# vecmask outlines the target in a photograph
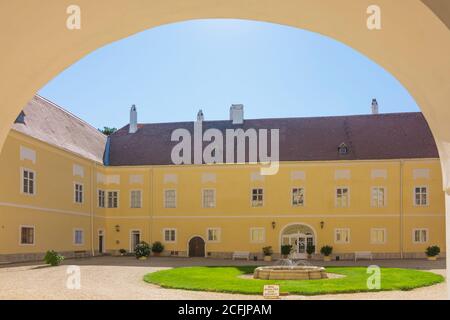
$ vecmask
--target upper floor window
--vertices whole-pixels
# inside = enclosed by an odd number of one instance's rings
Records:
[[[414,202],[415,206],[427,206],[428,204],[428,187],[424,186],[418,186],[420,187],[415,187],[414,190],[415,195]]]
[[[338,229],[335,229],[335,243],[341,243],[343,244],[350,243],[350,229],[346,228],[342,228]]]
[[[118,208],[118,191],[108,191],[108,208]]]
[[[167,208],[176,208],[176,190],[174,189],[164,190],[164,207]]]
[[[292,205],[295,206],[304,206],[304,188],[293,188],[292,191]]]
[[[142,195],[141,190],[132,190],[130,193],[130,207],[133,208],[141,208],[142,206]]]
[[[220,240],[220,228],[208,228],[207,231],[207,238],[209,242],[219,242]]]
[[[213,208],[216,206],[215,191],[214,189],[204,189],[202,194],[203,208]]]
[[[335,203],[336,207],[341,208],[345,208],[349,206],[349,189],[346,187],[338,187],[340,188],[336,188],[336,199]]]
[[[413,242],[416,243],[424,243],[428,242],[428,229],[422,228],[418,229],[414,229],[413,232]]]
[[[386,195],[385,188],[383,187],[373,187],[372,189],[371,202],[371,206],[374,207],[384,207],[386,204]]]
[[[176,240],[176,229],[165,229],[163,230],[164,236],[164,241],[167,242],[175,242]]]
[[[101,208],[105,208],[105,191],[103,190],[98,190],[98,207]]]
[[[20,231],[20,244],[23,245],[34,245],[35,243],[35,227],[33,226],[21,226]]]
[[[79,183],[75,183],[74,186],[74,199],[75,203],[83,203],[83,185]]]
[[[262,207],[263,205],[263,189],[261,188],[254,188],[256,189],[252,189],[252,206],[255,207]]]
[[[74,232],[74,244],[77,245],[83,245],[84,243],[84,233],[82,229],[75,229]]]
[[[24,194],[33,195],[35,194],[35,180],[36,176],[35,172],[29,169],[22,169],[22,191]]]
[[[382,228],[373,228],[372,227],[370,236],[371,240],[371,243],[374,244],[384,244],[386,241],[386,229]]]

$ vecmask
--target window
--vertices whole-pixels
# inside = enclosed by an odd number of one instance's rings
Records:
[[[428,188],[424,186],[420,186],[422,187],[415,187],[415,195],[414,202],[415,206],[427,206],[428,204]]]
[[[383,187],[373,187],[372,189],[371,202],[371,206],[374,207],[384,207],[386,204],[386,195],[385,188]]]
[[[340,187],[336,189],[336,207],[341,208],[345,208],[349,206],[349,189],[346,187]]]
[[[98,190],[98,207],[103,208],[105,208],[105,191],[103,190]]]
[[[108,191],[108,208],[118,208],[118,191]]]
[[[172,189],[168,190],[165,190],[164,193],[164,207],[167,208],[176,208],[176,190]]]
[[[21,226],[20,229],[20,244],[23,245],[34,245],[35,243],[35,227],[33,226]]]
[[[77,245],[83,245],[84,243],[84,233],[82,229],[75,229],[74,232],[74,244]]]
[[[386,243],[386,229],[382,228],[372,228],[371,231],[371,236],[370,234],[372,244],[382,244]]]
[[[75,203],[83,203],[83,185],[79,183],[75,183],[74,186],[74,199]]]
[[[167,242],[175,242],[176,240],[176,229],[165,229],[163,230],[164,236],[164,241]]]
[[[292,205],[295,206],[304,206],[304,188],[293,188],[292,191]]]
[[[335,229],[335,243],[344,243],[342,244],[350,243],[350,229],[346,228],[342,228],[344,229]]]
[[[258,188],[256,189],[252,189],[252,206],[255,207],[262,207],[263,205],[263,190],[262,188]]]
[[[251,228],[250,231],[250,241],[253,243],[261,243],[265,241],[265,228]]]
[[[27,169],[22,169],[22,191],[24,194],[33,195],[35,194],[35,178],[36,176],[34,171]]]
[[[130,193],[130,207],[133,208],[140,208],[142,207],[142,203],[141,190],[132,190]]]
[[[347,155],[349,153],[349,149],[347,145],[345,143],[341,143],[338,148],[338,151],[339,155]]]
[[[220,235],[221,231],[220,228],[208,228],[207,231],[207,238],[209,242],[219,242],[220,240]]]
[[[413,232],[413,243],[424,243],[428,242],[428,229],[420,228],[422,229],[414,229]]]
[[[214,208],[216,204],[215,201],[215,190],[213,189],[204,189],[203,191],[202,198],[203,204],[203,208]]]

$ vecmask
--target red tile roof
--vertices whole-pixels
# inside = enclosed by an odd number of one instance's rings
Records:
[[[303,118],[290,118],[245,120],[243,125],[234,125],[229,121],[203,121],[203,130],[210,128],[217,128],[224,133],[226,129],[280,129],[280,161],[360,160],[389,159],[438,158],[438,151],[428,124],[421,113],[394,113],[390,114],[346,116]],[[109,164],[113,166],[130,165],[167,165],[172,164],[171,157],[172,148],[179,142],[171,142],[172,131],[179,128],[184,128],[193,133],[193,122],[180,122],[177,123],[139,124],[137,133],[128,134],[128,125],[119,130],[110,137],[110,143]],[[345,143],[349,148],[348,155],[339,155],[338,148],[341,143]]]

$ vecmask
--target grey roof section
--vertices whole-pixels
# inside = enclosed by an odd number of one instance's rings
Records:
[[[40,96],[36,95],[23,109],[23,123],[17,121],[13,124],[12,129],[39,140],[62,149],[75,153],[87,159],[95,161],[99,163],[103,163],[103,158],[107,137],[95,128],[62,108]]]

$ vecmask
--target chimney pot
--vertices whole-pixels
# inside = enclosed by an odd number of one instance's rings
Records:
[[[372,99],[372,108],[371,106],[372,114],[375,114],[373,115],[378,114],[379,114],[379,108],[378,103],[376,99]]]
[[[244,120],[244,108],[243,104],[232,104],[230,108],[230,119],[232,122],[232,124],[243,124]]]
[[[133,104],[130,111],[130,118],[129,129],[129,133],[133,133],[137,132],[138,128],[137,127],[137,110],[135,105]]]
[[[197,114],[197,121],[200,122],[204,121],[204,115],[202,109],[200,109]]]

